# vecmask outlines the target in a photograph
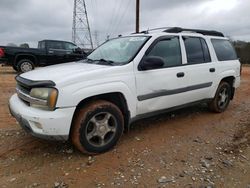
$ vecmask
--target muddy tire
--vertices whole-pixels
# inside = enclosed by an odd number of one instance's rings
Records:
[[[232,86],[227,82],[221,82],[218,87],[216,94],[212,101],[208,104],[210,110],[214,112],[219,113],[224,112],[228,106],[230,102],[232,93]]]
[[[35,68],[34,64],[35,63],[28,59],[24,59],[20,60],[17,64],[17,68],[18,72],[22,73],[30,71],[34,69]]]
[[[93,101],[79,109],[73,121],[71,133],[71,140],[75,147],[79,150],[84,153],[91,154],[97,154],[105,152],[109,150],[115,146],[120,138],[123,132],[124,128],[124,120],[123,115],[119,108],[115,105],[107,101],[101,100]]]

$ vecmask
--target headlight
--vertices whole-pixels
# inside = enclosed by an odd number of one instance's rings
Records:
[[[34,100],[31,101],[31,106],[36,107],[37,107],[50,110],[54,110],[55,108],[58,95],[58,93],[57,89],[53,88],[33,88],[30,93],[30,95]]]

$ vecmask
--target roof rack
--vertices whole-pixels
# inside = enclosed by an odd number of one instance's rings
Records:
[[[133,34],[149,34],[150,31],[162,30],[163,31],[170,28],[171,27],[159,27],[161,28],[156,28],[144,30],[139,32],[140,33],[130,33]]]
[[[174,27],[167,29],[162,32],[173,33],[179,33],[185,31],[193,32],[198,33],[205,35],[214,36],[224,37],[224,34],[220,32],[211,30],[207,30],[193,29],[188,29],[177,27]]]

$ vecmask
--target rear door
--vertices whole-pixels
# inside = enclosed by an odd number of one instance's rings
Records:
[[[216,78],[216,62],[212,62],[209,49],[206,41],[203,37],[184,36],[181,38],[183,41],[186,53],[186,60],[185,75],[187,83],[188,86],[190,90],[186,93],[186,98],[187,102],[191,102],[209,98],[210,96],[211,88],[214,83],[214,81]]]

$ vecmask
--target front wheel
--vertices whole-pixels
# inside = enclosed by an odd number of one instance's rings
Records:
[[[216,94],[212,101],[208,104],[211,111],[215,112],[220,113],[224,111],[225,111],[229,104],[231,99],[232,92],[231,85],[227,82],[221,82],[218,87]]]
[[[22,73],[23,73],[33,70],[35,66],[34,65],[34,64],[31,60],[27,59],[22,59],[24,60],[20,60],[17,64],[17,70]]]
[[[72,143],[74,144],[77,149],[84,153],[89,153],[93,154],[106,152],[116,145],[123,132],[124,126],[124,122],[123,115],[119,108],[115,105],[107,101],[101,100],[97,100],[99,101],[94,101],[88,104],[82,108],[78,111],[72,125],[71,136]]]

